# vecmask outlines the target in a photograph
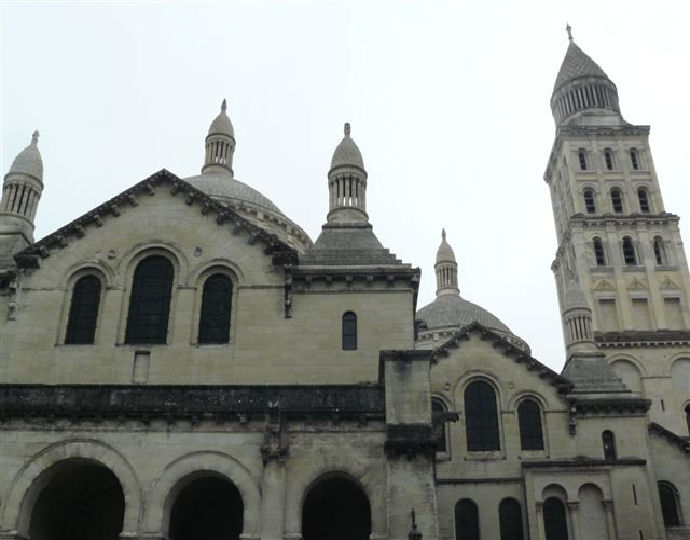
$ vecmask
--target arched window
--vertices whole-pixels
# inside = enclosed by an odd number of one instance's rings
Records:
[[[653,240],[653,250],[655,258],[657,265],[663,265],[667,264],[666,252],[664,247],[663,240],[660,236],[655,236]]]
[[[167,333],[169,312],[172,284],[174,272],[172,264],[165,256],[155,255],[146,258],[139,263],[134,274],[128,314],[125,343],[165,343],[167,339]]]
[[[564,503],[558,497],[550,497],[543,503],[543,517],[545,534],[546,540],[568,540],[568,531],[566,517],[566,511]]]
[[[649,196],[647,190],[644,188],[639,188],[637,191],[640,210],[641,212],[646,214],[651,212],[650,211]]]
[[[95,275],[88,275],[77,280],[73,287],[65,343],[70,344],[90,344],[94,342],[99,307],[101,288],[101,281]]]
[[[434,440],[436,443],[436,450],[439,452],[447,452],[445,416],[446,410],[444,406],[441,402],[434,399],[431,404],[433,435]]]
[[[499,514],[500,540],[524,540],[522,521],[522,513],[520,504],[515,498],[504,498],[499,505]]]
[[[493,451],[500,450],[498,422],[495,393],[492,387],[485,381],[474,381],[467,386],[464,396],[467,442],[467,451]]]
[[[613,154],[611,149],[610,148],[606,148],[604,152],[605,161],[606,169],[609,170],[613,170],[614,166],[613,161]]]
[[[690,435],[690,405],[685,406],[686,421],[688,432],[689,437]]]
[[[667,482],[659,482],[658,487],[664,525],[666,528],[680,525],[680,518],[678,506],[678,500],[677,491],[673,485]]]
[[[585,207],[587,214],[595,214],[596,212],[595,195],[593,189],[584,189],[583,195]]]
[[[636,148],[631,148],[630,153],[631,165],[633,170],[639,170],[639,157]]]
[[[606,266],[606,258],[603,243],[600,237],[593,237],[593,248],[595,261],[597,266]]]
[[[579,150],[578,148],[578,158],[580,169],[580,170],[584,171],[587,170],[586,154],[584,148],[580,148]]]
[[[605,460],[613,460],[617,459],[617,453],[616,449],[615,436],[613,432],[609,430],[605,430],[602,434],[602,440],[604,455]]]
[[[525,399],[519,404],[518,411],[521,445],[522,450],[544,450],[541,420],[541,411],[539,405],[532,399]]]
[[[348,311],[342,315],[342,350],[357,350],[357,317],[354,312]]]
[[[232,282],[229,277],[223,274],[215,274],[206,279],[203,287],[202,302],[198,333],[198,343],[229,343],[232,291]]]
[[[634,245],[631,237],[625,236],[623,238],[622,247],[624,263],[627,265],[636,265],[637,262]]]
[[[622,194],[621,189],[615,188],[610,191],[611,202],[614,213],[618,214],[623,213],[623,209]]]
[[[479,515],[477,506],[471,499],[462,499],[455,505],[455,536],[456,540],[480,540],[479,523]]]

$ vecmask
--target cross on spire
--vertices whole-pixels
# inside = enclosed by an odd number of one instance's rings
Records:
[[[568,36],[569,41],[572,42],[573,40],[572,34],[571,31],[572,30],[571,26],[567,22],[566,29]]]

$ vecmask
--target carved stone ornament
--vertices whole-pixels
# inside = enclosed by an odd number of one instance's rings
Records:
[[[636,277],[632,279],[627,288],[629,290],[643,290],[647,289],[647,285]]]
[[[615,290],[615,288],[610,282],[605,279],[600,279],[593,288],[593,290]]]
[[[678,289],[677,285],[671,278],[667,277],[661,282],[660,287],[662,289]]]

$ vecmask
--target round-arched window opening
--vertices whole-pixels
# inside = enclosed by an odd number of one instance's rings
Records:
[[[45,472],[46,477],[41,480],[45,482],[32,509],[29,531],[30,538],[37,540],[118,540],[123,524],[125,504],[122,486],[112,471],[100,464],[89,460],[79,459],[69,459],[55,465]]]
[[[228,479],[217,476],[196,478],[182,489],[175,500],[171,510],[169,536],[170,540],[238,540],[243,530],[243,520],[244,508],[241,496],[235,485]]]
[[[352,481],[343,477],[330,477],[318,481],[309,491],[304,501],[302,515],[302,539],[307,540],[368,540],[371,532],[371,512],[369,500],[361,488]]]

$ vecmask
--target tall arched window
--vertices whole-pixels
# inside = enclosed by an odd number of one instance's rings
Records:
[[[606,258],[603,243],[600,237],[593,237],[593,248],[596,265],[601,266],[606,266]]]
[[[580,169],[580,170],[584,171],[588,169],[587,168],[586,153],[584,148],[580,148],[579,150],[578,148],[578,158]]]
[[[524,540],[521,505],[515,498],[504,498],[499,505],[499,514],[500,540]]]
[[[690,405],[687,405],[685,408],[686,421],[688,432],[689,437],[690,435]]]
[[[663,265],[667,264],[666,252],[664,247],[663,240],[660,236],[655,236],[653,240],[653,250],[655,258],[657,265]]]
[[[357,350],[357,317],[354,312],[348,311],[342,315],[342,350]]]
[[[595,195],[593,189],[584,189],[583,195],[585,207],[587,214],[595,214],[596,210]]]
[[[630,149],[630,153],[631,165],[633,170],[639,170],[639,157],[638,152],[636,148],[632,148]]]
[[[615,440],[615,436],[613,432],[609,430],[605,430],[602,434],[602,440],[604,455],[605,460],[613,460],[617,459],[617,453]]]
[[[664,525],[666,528],[680,525],[680,518],[678,506],[678,500],[677,491],[673,485],[667,482],[659,482],[658,487]]]
[[[521,445],[522,450],[544,450],[541,420],[541,411],[539,405],[532,399],[525,399],[519,404],[518,411]]]
[[[94,342],[95,333],[97,321],[101,289],[101,281],[95,275],[88,275],[77,280],[73,287],[65,343],[70,344],[90,344]]]
[[[446,410],[443,404],[435,399],[431,403],[433,434],[434,441],[436,442],[436,448],[437,452],[447,452],[445,416]]]
[[[232,282],[229,277],[223,274],[214,274],[205,281],[203,289],[201,310],[198,333],[198,343],[229,343],[232,293]]]
[[[613,154],[611,149],[610,148],[606,148],[604,152],[605,161],[606,169],[609,170],[613,170],[614,166],[613,159]]]
[[[610,192],[611,202],[614,213],[619,214],[623,213],[623,207],[622,194],[621,190],[617,188],[613,188]]]
[[[487,382],[479,380],[469,384],[465,390],[464,399],[466,423],[467,447],[468,451],[491,451],[500,450],[499,434],[495,392]]]
[[[637,191],[640,210],[641,212],[646,214],[651,212],[650,211],[649,196],[647,190],[644,188],[639,188]]]
[[[566,511],[564,503],[558,497],[550,497],[543,503],[543,517],[545,534],[546,540],[568,540],[568,531],[566,517]]]
[[[139,263],[134,274],[128,314],[125,343],[165,343],[167,339],[167,333],[169,312],[172,284],[174,272],[172,264],[165,256],[155,255],[146,258]]]
[[[623,257],[625,265],[637,265],[637,260],[635,252],[635,248],[631,237],[626,235],[623,239],[622,244]]]
[[[455,505],[455,536],[456,540],[480,540],[479,521],[479,515],[477,506],[471,499],[462,499]]]

